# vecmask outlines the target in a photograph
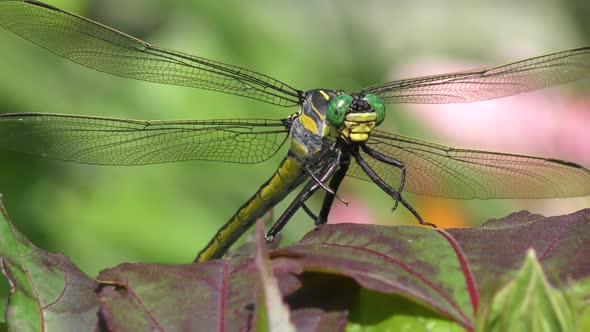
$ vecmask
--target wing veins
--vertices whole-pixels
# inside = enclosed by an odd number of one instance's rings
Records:
[[[299,104],[302,92],[284,83],[269,76],[240,67],[159,47],[136,38],[97,22],[43,3],[31,1],[0,3],[0,25],[45,48],[63,57],[85,66],[114,75],[152,82],[193,87],[242,96],[281,106],[290,106]],[[115,63],[109,60],[125,61],[123,55],[136,54],[145,54],[145,57],[133,57],[138,63],[128,65],[145,70],[132,72],[126,70],[122,63]],[[92,48],[99,51],[90,56]]]
[[[383,83],[368,87],[357,92],[363,94],[372,93],[378,95],[385,103],[444,103],[469,102],[499,98],[530,91],[568,82],[590,75],[590,47],[583,47],[577,49],[569,50],[527,59],[504,65],[479,70],[459,72],[413,78]],[[493,87],[498,87],[495,91]]]
[[[384,153],[405,163],[408,168],[409,183],[406,187],[408,191],[435,196],[462,198],[519,198],[562,197],[576,195],[580,196],[590,194],[590,171],[579,165],[554,159],[504,153],[465,149],[459,149],[379,131],[375,131],[368,144]],[[397,169],[382,167],[390,181],[399,181]],[[534,188],[544,188],[540,195],[532,195]],[[353,176],[366,180],[362,173],[360,175],[353,172]],[[443,182],[433,181],[429,178],[445,180]]]

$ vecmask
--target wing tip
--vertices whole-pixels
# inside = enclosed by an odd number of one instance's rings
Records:
[[[590,170],[581,165],[570,161],[562,160],[558,159],[548,158],[546,161],[559,164],[565,166],[575,168],[586,171],[586,172],[590,173]]]

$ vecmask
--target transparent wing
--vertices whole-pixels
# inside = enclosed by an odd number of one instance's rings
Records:
[[[291,106],[299,103],[301,92],[284,83],[265,75],[239,67],[230,65],[183,53],[158,47],[90,20],[37,1],[20,1],[0,0],[0,26],[5,28],[63,57],[82,65],[104,72],[124,77],[152,82],[206,89],[255,99],[281,106]]]
[[[280,120],[251,119],[164,121],[146,121],[80,116],[34,113],[0,114],[0,148],[82,163],[102,165],[139,165],[188,160],[202,160],[238,163],[256,163],[266,160],[275,154],[286,140],[287,132],[285,124]]]
[[[461,103],[500,98],[564,83],[580,79],[590,75],[590,47],[583,47],[528,59],[496,67],[480,70],[461,72],[407,79],[380,84],[365,88],[357,92],[363,94],[371,93],[377,95],[386,103],[424,103],[428,104]]]
[[[407,169],[406,191],[420,194],[443,197],[467,199],[478,198],[484,199],[499,198],[544,198],[585,196],[590,195],[590,171],[579,165],[569,162],[552,159],[465,149],[457,149],[429,142],[375,130],[366,145],[382,153],[404,162]],[[380,162],[365,154],[365,159],[385,181],[395,188],[399,187],[401,173],[399,169]],[[352,163],[348,175],[365,180],[371,181],[356,163]]]

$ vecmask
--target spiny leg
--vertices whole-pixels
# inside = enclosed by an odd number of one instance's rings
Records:
[[[313,180],[309,180],[302,190],[286,209],[281,216],[273,225],[266,235],[266,243],[272,243],[276,237],[292,217],[296,212],[299,208],[303,206],[305,201],[315,193],[320,187],[316,181],[312,179]],[[306,212],[311,213],[311,211],[307,208]],[[311,217],[315,217],[313,213]]]
[[[397,196],[401,198],[401,194],[403,191],[405,186],[406,178],[406,167],[403,162],[383,154],[369,147],[365,144],[361,144],[361,147],[365,153],[374,158],[382,162],[395,167],[399,168],[401,171],[400,185],[397,191],[400,195]],[[395,199],[395,204],[391,211],[395,211],[398,207],[399,199]]]
[[[304,206],[306,200],[310,197],[321,187],[318,182],[313,179],[306,184],[302,190],[286,209],[279,219],[278,219],[267,233],[266,237],[267,243],[271,243],[300,207]],[[323,170],[321,178],[325,178],[324,181],[331,176],[337,167],[337,163],[332,163],[328,166],[335,166],[333,167],[327,167]],[[313,218],[316,216],[305,206],[304,210]]]
[[[304,168],[306,172],[310,175],[312,179],[316,181],[319,186],[325,190],[328,195],[331,195],[335,197],[347,206],[350,203],[338,197],[337,193],[337,187],[335,191],[331,186],[326,186],[326,184],[316,176],[314,172],[308,167],[310,166],[305,166]]]
[[[270,210],[262,217],[260,218],[263,222],[265,228],[274,224],[275,215],[274,212],[274,208]],[[279,233],[275,238],[275,242],[267,246],[268,249],[277,249],[280,243],[281,236]],[[255,242],[255,234],[250,233],[246,241],[251,242],[251,243]]]
[[[358,149],[354,149],[353,154],[357,162],[370,179],[389,195],[396,200],[399,200],[414,216],[420,224],[429,226],[433,228],[437,228],[435,224],[424,221],[418,213],[406,200],[401,197],[401,193],[396,191],[383,180],[366,162],[359,153]]]
[[[301,207],[311,219],[315,221],[318,220],[318,216],[316,216],[314,212],[306,205],[308,204],[303,203],[302,202]],[[328,196],[328,193],[327,194]]]
[[[332,204],[334,197],[338,198],[343,203],[348,206],[349,202],[338,197],[337,195],[337,191],[341,181],[334,181],[334,177],[337,177],[340,170],[335,173],[328,186],[321,181],[309,167],[303,167],[307,172],[326,192],[326,197],[330,197],[330,205]],[[314,222],[317,226],[319,218],[303,201],[301,207],[306,213]],[[344,162],[349,163],[350,157],[349,155],[346,160],[341,161],[341,165]],[[324,201],[324,205],[326,204]],[[329,206],[328,211],[329,213]]]
[[[267,243],[271,243],[299,208],[303,206],[306,200],[308,199],[321,187],[318,181],[311,179],[297,196],[291,203],[267,233],[266,236]],[[335,159],[321,169],[319,178],[320,182],[325,182],[331,177],[338,168],[340,164],[340,153],[338,153]]]
[[[339,187],[343,180],[349,168],[350,164],[350,154],[344,154],[338,170],[334,174],[330,181],[329,186],[336,192],[338,191]],[[315,220],[316,227],[327,223],[327,219],[332,205],[334,200],[334,196],[327,192],[326,192],[319,215]]]
[[[335,172],[330,181],[329,186],[333,191],[326,191],[320,212],[319,216],[316,216],[312,210],[304,203],[302,203],[301,207],[314,221],[317,227],[326,223],[332,205],[335,197],[340,185],[346,174],[350,164],[350,155],[347,155],[341,162],[340,166],[336,172]],[[348,206],[348,202],[344,200],[340,199],[339,200]]]
[[[406,209],[411,212],[413,216],[417,219],[420,224],[424,225],[429,226],[436,229],[438,227],[433,223],[427,222],[422,219],[422,218],[414,208],[400,195],[399,200]]]
[[[350,153],[342,153],[342,149],[339,153],[340,157],[340,167],[332,177],[327,187],[315,174],[309,167],[303,167],[306,171],[321,187],[325,189],[326,193],[319,217],[309,208],[305,202],[302,202],[301,207],[308,216],[313,220],[316,225],[325,224],[327,221],[327,217],[334,199],[337,198],[343,203],[348,206],[349,202],[337,196],[337,191],[350,165]]]

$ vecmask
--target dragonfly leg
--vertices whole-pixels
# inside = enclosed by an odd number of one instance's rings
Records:
[[[334,189],[333,189],[331,185],[330,186],[326,186],[325,181],[320,180],[308,166],[304,168],[306,171],[319,186],[325,190],[328,195],[331,195],[335,197],[339,200],[346,205],[350,204],[346,201],[342,199],[336,194],[338,188]]]
[[[315,221],[318,220],[318,216],[316,216],[312,210],[303,202],[301,205],[301,208],[309,215],[311,219]]]
[[[365,144],[362,144],[361,147],[365,153],[374,158],[382,162],[387,164],[398,168],[401,170],[400,185],[397,191],[400,195],[397,196],[401,198],[401,194],[403,191],[405,186],[406,178],[406,167],[403,162],[396,159],[383,154],[369,147]],[[400,201],[399,199],[395,199],[395,203],[392,211],[396,210]]]
[[[354,149],[353,152],[355,159],[359,165],[370,179],[389,195],[397,201],[401,202],[412,214],[417,220],[420,224],[425,225],[436,228],[435,224],[424,221],[422,217],[418,213],[406,200],[402,198],[401,193],[397,191],[387,184],[366,162],[359,153],[358,149]]]
[[[404,199],[400,196],[399,199],[404,207],[406,207],[418,221],[421,225],[429,226],[436,229],[437,227],[435,224],[424,221],[422,218],[414,208]]]
[[[313,195],[321,186],[318,182],[313,179],[306,184],[302,190],[273,225],[266,235],[266,239],[267,243],[271,243],[284,227],[299,208],[305,205],[305,201]],[[320,175],[318,179],[322,182],[327,181],[335,172],[340,164],[340,154],[338,154],[336,158],[327,165],[323,167],[319,173]]]
[[[350,155],[344,155],[341,161],[339,169],[336,171],[330,181],[329,186],[336,192],[338,191],[339,187],[343,180],[349,168],[350,164]],[[334,196],[327,192],[324,198],[320,212],[318,218],[315,219],[315,223],[316,227],[327,223],[327,219],[332,205],[334,200]]]

